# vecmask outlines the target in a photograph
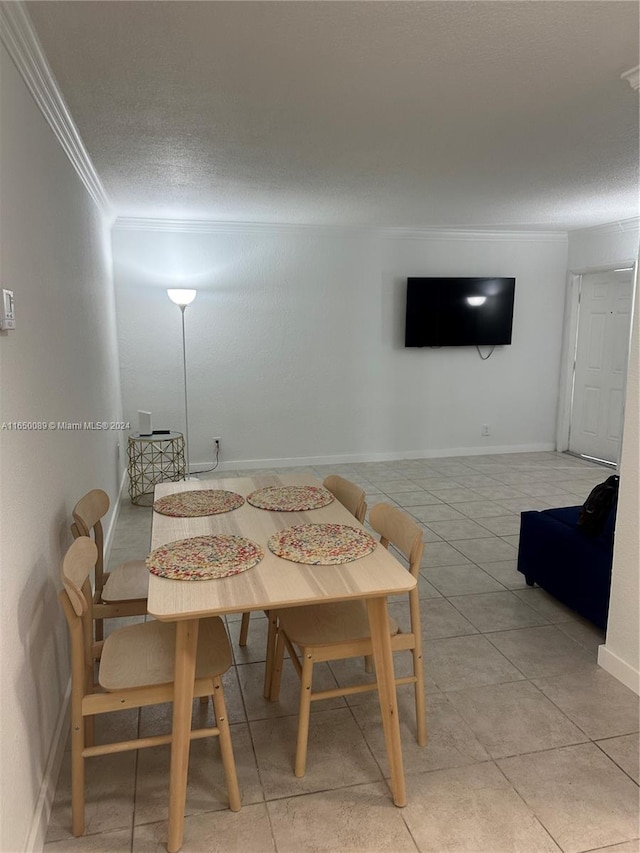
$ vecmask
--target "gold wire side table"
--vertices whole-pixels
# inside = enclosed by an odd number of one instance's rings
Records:
[[[163,434],[141,435],[137,433],[130,434],[128,438],[128,459],[129,493],[132,503],[149,507],[153,502],[154,486],[158,483],[166,481],[179,481],[185,478],[185,447],[183,434],[179,432],[170,432]]]

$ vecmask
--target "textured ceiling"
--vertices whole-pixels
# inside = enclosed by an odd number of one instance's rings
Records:
[[[638,95],[619,75],[638,64],[638,3],[571,0],[538,2],[229,2],[31,2],[26,5],[55,77],[118,215],[266,222],[405,227],[451,227],[578,228],[638,216]]]

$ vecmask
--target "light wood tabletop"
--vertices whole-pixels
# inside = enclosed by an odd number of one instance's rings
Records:
[[[337,565],[304,565],[279,558],[269,550],[267,543],[272,533],[299,524],[333,522],[360,528],[361,524],[335,499],[325,507],[303,512],[279,512],[262,510],[246,503],[231,512],[199,517],[172,517],[153,512],[152,549],[180,539],[203,535],[232,534],[246,537],[262,547],[265,558],[252,569],[226,578],[192,581],[167,579],[151,574],[149,580],[148,613],[161,621],[176,621],[176,655],[169,807],[168,852],[176,853],[182,845],[196,648],[199,618],[211,615],[286,607],[357,598],[366,599],[375,661],[383,727],[391,773],[390,784],[394,803],[400,807],[406,805],[406,798],[386,596],[405,593],[416,586],[416,579],[380,544],[368,555],[349,563]],[[163,483],[155,487],[155,498],[192,489],[224,489],[246,496],[255,490],[267,486],[320,484],[309,475],[264,475],[248,477]]]

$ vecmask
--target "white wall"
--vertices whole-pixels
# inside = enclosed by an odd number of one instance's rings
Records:
[[[640,516],[640,402],[639,398],[640,382],[640,313],[636,309],[630,359],[626,404],[625,428],[621,458],[619,506],[616,525],[611,595],[606,643],[599,651],[599,663],[640,695],[640,537],[638,523]]]
[[[2,101],[0,196],[2,200],[1,283],[15,292],[17,330],[0,333],[0,422],[121,420],[116,334],[108,234],[95,207],[7,55],[1,47]],[[14,431],[0,430],[0,531],[2,569],[0,579],[2,753],[0,763],[2,799],[2,850],[12,852],[40,846],[47,814],[39,799],[49,793],[43,786],[47,764],[55,760],[56,734],[69,676],[67,630],[57,597],[60,559],[71,540],[69,525],[72,506],[83,493],[98,485],[115,497],[119,484],[115,444],[123,435],[111,432]]]
[[[640,537],[638,526],[640,515],[640,344],[640,312],[638,308],[638,288],[636,284],[632,342],[627,383],[623,440],[619,471],[621,480],[616,524],[610,607],[606,643],[599,649],[599,663],[637,693],[640,693]],[[619,264],[625,261],[638,260],[640,249],[640,224],[637,220],[599,229],[592,229],[570,233],[569,246],[570,271],[580,271],[593,267]]]
[[[566,235],[417,234],[322,229],[204,226],[181,231],[124,222],[112,231],[124,415],[134,420],[137,409],[149,409],[156,427],[183,428],[180,314],[165,295],[168,286],[197,287],[198,298],[186,312],[192,463],[203,464],[212,459],[211,436],[220,435],[226,468],[310,460],[331,462],[373,458],[514,450],[553,449],[567,253]],[[496,349],[489,361],[482,361],[474,348],[404,349],[403,339],[405,283],[408,275],[501,275],[517,277],[513,345]],[[481,438],[481,424],[491,424],[492,435]]]

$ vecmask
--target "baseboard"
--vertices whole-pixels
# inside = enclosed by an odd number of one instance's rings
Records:
[[[534,444],[498,446],[482,446],[371,453],[358,453],[336,454],[321,456],[289,457],[236,460],[223,461],[216,470],[221,471],[273,468],[280,468],[301,466],[334,465],[436,458],[541,452],[556,451],[555,442]],[[210,463],[192,463],[191,468],[195,470],[202,470],[210,467]]]
[[[70,725],[70,703],[71,683],[69,679],[62,703],[43,777],[25,847],[23,853],[42,853],[52,809],[59,775]]]
[[[126,468],[122,474],[121,482],[116,499],[114,503],[114,510],[104,536],[104,562],[105,568],[108,567],[111,549],[119,517],[121,501],[128,479]]]
[[[637,695],[640,695],[640,672],[625,661],[613,652],[605,645],[600,645],[598,652],[598,664],[605,670],[630,689]]]

